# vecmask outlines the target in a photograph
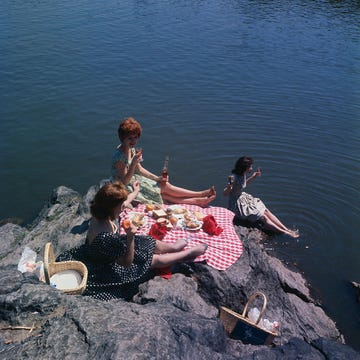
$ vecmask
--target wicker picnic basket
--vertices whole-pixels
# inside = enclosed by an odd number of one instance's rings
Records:
[[[88,271],[86,265],[79,261],[69,261],[55,262],[55,259],[52,245],[49,241],[45,246],[44,257],[44,271],[46,283],[50,285],[50,278],[55,274],[62,271],[67,270],[74,270],[78,272],[81,276],[82,280],[79,286],[73,288],[65,289],[60,290],[66,293],[74,295],[83,293],[86,287],[88,275]]]
[[[220,319],[226,331],[232,339],[240,340],[245,343],[257,345],[264,344],[269,346],[277,335],[277,333],[268,331],[259,326],[258,325],[266,309],[267,301],[265,294],[259,291],[257,291],[250,296],[241,315],[225,307],[220,307]],[[257,320],[254,324],[250,319],[246,317],[249,305],[258,297],[262,297],[263,301],[262,307]]]

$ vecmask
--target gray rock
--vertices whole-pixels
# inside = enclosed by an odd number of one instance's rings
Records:
[[[26,229],[18,225],[10,223],[8,223],[0,227],[0,260],[9,255],[13,253],[14,249],[18,248],[20,251],[22,247],[24,239],[28,232]]]
[[[2,275],[0,279],[0,357],[4,359],[159,359],[227,359],[360,359],[359,353],[347,346],[335,324],[325,313],[312,297],[303,277],[285,267],[281,261],[268,255],[261,245],[261,232],[238,226],[237,231],[244,243],[244,253],[228,271],[218,271],[204,264],[192,264],[193,273],[190,277],[177,272],[168,281],[157,276],[141,285],[138,293],[130,303],[120,300],[104,302],[78,295],[67,295],[39,281],[34,274],[21,274],[17,269],[17,264],[26,245],[37,252],[41,260],[45,243],[51,240],[56,254],[83,243],[87,229],[89,216],[88,205],[99,186],[93,186],[83,198],[71,189],[60,187],[54,191],[48,206],[44,208],[29,230],[10,223],[0,227],[0,270]],[[219,306],[226,306],[241,313],[248,297],[256,290],[265,292],[268,302],[265,317],[280,321],[280,336],[275,338],[273,347],[248,345],[228,337],[219,319]],[[262,304],[254,302],[260,308]]]

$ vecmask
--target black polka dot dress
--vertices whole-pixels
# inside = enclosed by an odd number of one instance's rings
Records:
[[[101,232],[94,239],[90,245],[87,240],[84,245],[65,252],[58,256],[57,261],[76,260],[84,262],[88,269],[88,279],[86,289],[83,295],[89,296],[106,301],[117,298],[130,299],[136,294],[140,283],[148,279],[151,275],[150,269],[151,265],[156,241],[152,238],[148,236],[139,236],[135,235],[135,249],[133,262],[129,267],[121,266],[115,262],[118,257],[123,256],[126,252],[126,235],[121,235],[117,233]]]

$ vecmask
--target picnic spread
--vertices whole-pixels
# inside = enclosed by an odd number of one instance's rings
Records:
[[[128,220],[132,221],[138,228],[137,234],[142,235],[149,235],[158,240],[171,243],[175,242],[179,239],[188,239],[187,249],[199,244],[208,244],[207,251],[195,259],[195,263],[204,261],[210,266],[218,270],[227,270],[241,255],[243,251],[243,245],[236,232],[232,221],[234,216],[234,212],[222,207],[212,207],[204,208],[194,205],[179,204],[173,205],[163,205],[155,206],[148,204],[140,204],[132,209],[125,209],[121,215],[121,221]],[[125,230],[121,228],[121,234]]]

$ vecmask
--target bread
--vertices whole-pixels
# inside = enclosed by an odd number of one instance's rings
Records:
[[[173,213],[176,214],[182,214],[186,213],[187,210],[185,208],[181,207],[176,207],[173,209]]]
[[[199,227],[199,223],[198,223],[194,221],[189,221],[187,222],[186,223],[186,227],[190,229],[198,228]]]
[[[198,211],[195,211],[193,212],[197,220],[202,221],[205,216],[204,214]]]
[[[187,213],[185,213],[184,216],[185,221],[190,221],[194,219],[192,215]]]
[[[132,218],[132,222],[135,226],[140,227],[144,225],[144,214],[139,213],[135,213],[133,217]]]
[[[166,217],[167,215],[165,211],[161,209],[157,210],[153,210],[153,216],[156,220],[157,219],[161,217]]]
[[[157,219],[157,223],[163,225],[167,225],[169,222],[169,220],[165,218],[162,217]]]
[[[173,226],[172,224],[168,219],[164,218],[159,218],[158,220],[157,218],[157,223],[163,226],[166,226],[167,229],[170,230],[174,227]]]

